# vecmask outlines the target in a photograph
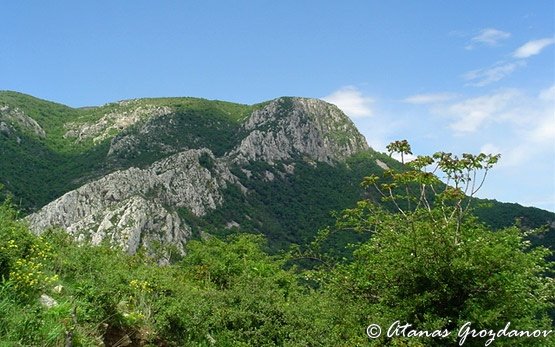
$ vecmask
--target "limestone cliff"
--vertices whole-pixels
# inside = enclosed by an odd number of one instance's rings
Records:
[[[14,129],[13,127],[17,127],[24,131],[32,134],[41,138],[44,138],[46,135],[44,129],[32,118],[27,115],[20,109],[16,107],[14,108],[7,105],[0,105],[0,131],[6,134],[10,134]]]
[[[230,185],[235,185],[242,194],[249,194],[229,169],[255,161],[262,161],[272,165],[280,161],[290,162],[296,160],[333,164],[369,147],[365,140],[345,114],[335,106],[320,100],[283,97],[253,108],[252,114],[237,126],[238,145],[218,158],[207,148],[189,149],[193,141],[187,142],[187,146],[179,142],[179,136],[172,135],[172,142],[164,142],[164,137],[176,123],[172,117],[160,117],[173,112],[170,108],[161,106],[153,107],[141,104],[138,109],[127,109],[126,114],[107,113],[94,122],[85,124],[69,123],[65,135],[78,141],[90,138],[96,142],[105,139],[116,129],[127,129],[123,134],[113,137],[107,156],[113,160],[118,152],[137,153],[146,148],[138,146],[142,139],[149,138],[159,139],[153,146],[161,159],[141,169],[134,167],[116,171],[67,193],[26,218],[37,234],[50,227],[62,227],[78,239],[96,244],[106,241],[133,254],[140,246],[151,250],[154,244],[175,245],[180,252],[191,235],[191,229],[180,216],[180,211],[199,217],[225,204],[223,191]],[[144,119],[154,119],[159,122],[168,120],[164,126],[154,125],[148,121],[138,127],[129,127]],[[283,175],[294,173],[294,166],[284,163]],[[265,181],[275,180],[272,172],[265,172]],[[189,135],[184,133],[180,136],[184,139]]]
[[[368,148],[366,141],[346,115],[335,106],[318,99],[296,98],[287,98],[283,97],[272,101],[260,110],[254,111],[244,124],[243,129],[247,134],[233,154],[244,160],[259,160],[271,162],[299,157],[317,161],[330,163],[342,160],[351,155]]]
[[[79,142],[91,138],[94,143],[98,143],[110,137],[111,133],[115,133],[124,130],[145,119],[166,115],[172,113],[172,108],[163,106],[142,105],[133,99],[132,101],[120,102],[119,104],[128,108],[118,111],[114,111],[104,114],[100,119],[93,122],[86,122],[82,123],[72,122],[65,124],[67,130],[63,137],[70,138],[74,138]],[[138,104],[132,108],[134,102]]]
[[[177,213],[178,209],[183,208],[198,216],[204,215],[207,210],[213,209],[222,203],[221,190],[229,183],[235,182],[235,178],[221,161],[217,160],[209,150],[201,149],[182,152],[159,161],[145,169],[132,168],[112,173],[98,180],[89,183],[60,197],[27,218],[33,230],[39,233],[49,227],[62,227],[77,238],[97,244],[105,240],[134,254],[140,245],[148,247],[153,242],[176,245],[182,252],[184,244],[190,235],[190,228],[183,223]],[[210,168],[202,167],[200,157],[211,162]]]

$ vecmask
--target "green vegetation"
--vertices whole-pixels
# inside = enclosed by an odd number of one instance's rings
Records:
[[[365,191],[361,188],[360,183],[366,175],[380,175],[385,171],[375,163],[379,160],[396,170],[407,170],[403,165],[384,154],[369,150],[360,153],[334,166],[324,163],[310,164],[299,159],[293,162],[283,162],[273,166],[263,162],[253,162],[241,168],[248,170],[249,176],[237,166],[231,171],[239,178],[243,186],[249,189],[249,193],[245,195],[236,186],[230,185],[224,193],[226,203],[203,218],[187,219],[197,235],[201,229],[215,235],[223,236],[235,233],[239,230],[264,234],[268,239],[273,251],[285,249],[294,244],[304,247],[314,238],[316,230],[326,227],[334,228],[333,223],[337,212],[354,205],[359,200],[365,198],[379,203],[390,211],[395,211],[395,206],[389,201],[380,201],[378,192],[371,187]],[[476,207],[473,213],[495,231],[513,225],[516,219],[520,217],[524,228],[533,229],[544,226],[554,219],[553,213],[537,209],[523,207],[519,205],[496,202],[489,204],[485,200],[473,199]],[[339,233],[332,233],[326,244],[326,251],[334,251],[341,256],[350,256],[351,250],[342,246],[368,239],[367,235],[346,231]],[[550,248],[555,244],[549,241],[555,236],[552,228],[549,232],[535,236],[530,236],[536,245],[544,245]],[[284,166],[295,167],[294,174],[286,174]],[[240,226],[226,229],[227,222],[235,221]],[[267,177],[267,173],[271,173],[275,178],[271,182]],[[503,211],[502,218],[494,216],[499,211]]]
[[[273,250],[285,249],[292,244],[307,244],[314,236],[316,230],[331,224],[335,220],[331,213],[352,205],[364,195],[358,184],[367,173],[378,173],[383,170],[374,163],[377,157],[385,160],[383,155],[370,150],[352,157],[346,162],[334,166],[324,163],[310,164],[304,161],[283,162],[273,166],[263,162],[253,162],[240,168],[235,166],[232,171],[240,180],[242,185],[249,190],[248,194],[243,194],[236,185],[229,185],[224,194],[226,203],[192,225],[194,229],[207,231],[213,234],[222,236],[237,232],[237,228],[225,229],[228,222],[233,221],[239,224],[239,229],[250,232],[262,233],[267,237]],[[352,235],[343,235],[343,245],[353,240]],[[295,168],[293,174],[286,173],[285,167]],[[267,177],[273,177],[272,181]]]
[[[166,266],[160,266],[150,258],[140,254],[131,256],[105,246],[79,245],[63,232],[51,231],[39,238],[30,234],[20,222],[15,221],[13,209],[7,204],[0,206],[0,237],[2,278],[0,285],[0,344],[14,346],[60,346],[69,341],[74,346],[96,346],[102,343],[112,346],[132,343],[136,345],[165,346],[303,346],[312,344],[334,346],[341,345],[344,336],[333,332],[335,322],[344,320],[338,300],[299,284],[299,273],[284,268],[285,259],[267,255],[263,250],[264,246],[263,238],[250,235],[237,235],[224,242],[214,238],[189,243],[187,256],[180,262]],[[38,297],[44,294],[49,295],[58,303],[50,308],[41,305]],[[340,329],[348,331],[348,325],[342,325]],[[355,338],[364,341],[364,335]]]
[[[383,199],[394,204],[397,213],[391,213],[380,205],[367,200],[359,202],[356,208],[344,211],[339,220],[339,227],[373,234],[370,240],[355,249],[353,261],[339,266],[338,271],[330,280],[346,301],[363,299],[363,311],[374,323],[384,327],[397,320],[403,324],[408,323],[411,330],[446,333],[460,328],[470,321],[474,329],[500,331],[510,321],[514,330],[550,330],[553,325],[548,313],[554,308],[555,284],[552,277],[553,263],[544,260],[550,252],[542,247],[532,248],[518,227],[510,227],[494,232],[476,219],[468,201],[480,188],[486,173],[497,161],[497,156],[463,154],[462,158],[439,152],[432,157],[424,156],[408,164],[411,169],[402,171],[387,170],[381,179],[375,175],[367,176],[362,183],[378,190]],[[430,338],[419,338],[404,336],[382,336],[374,342],[380,345],[434,346],[458,346],[461,341],[460,336],[453,335]],[[521,339],[498,337],[494,345],[514,346],[552,345],[554,340],[552,335],[549,340]],[[388,146],[391,152],[410,154],[410,146],[405,142],[397,142]],[[489,336],[470,339],[464,345],[483,346],[488,342]],[[443,185],[433,173],[440,170],[448,176],[449,186]]]
[[[237,145],[242,137],[240,125],[252,112],[266,106],[268,102],[250,106],[195,98],[157,98],[139,99],[107,104],[102,106],[77,109],[14,92],[2,91],[0,95],[0,107],[7,105],[13,110],[17,108],[36,121],[46,131],[46,137],[42,138],[15,124],[15,133],[0,132],[0,182],[6,187],[5,191],[17,197],[15,204],[26,214],[34,211],[67,192],[116,170],[132,167],[144,167],[167,156],[189,148],[209,148],[219,157]],[[243,185],[252,191],[246,196],[230,186],[226,193],[224,206],[199,222],[201,226],[222,235],[227,222],[236,221],[244,230],[264,233],[276,249],[286,247],[291,243],[303,244],[314,236],[315,230],[330,224],[334,220],[329,211],[338,211],[351,206],[362,197],[377,198],[376,191],[364,192],[358,187],[363,176],[382,172],[374,160],[380,160],[393,168],[401,169],[397,162],[382,154],[370,150],[348,159],[346,163],[333,166],[320,163],[314,166],[299,157],[293,162],[277,163],[274,167],[256,161],[245,167],[254,174],[249,179],[239,167],[231,168]],[[112,128],[105,139],[94,142],[92,137],[80,139],[65,135],[69,125],[95,124],[108,114],[123,114],[150,107],[171,108],[170,114],[150,118],[146,116],[127,128]],[[535,228],[554,220],[554,213],[512,204],[499,203],[494,201],[489,208],[478,208],[475,213],[495,230],[510,225],[520,217],[525,227]],[[541,238],[534,238],[534,242],[549,245],[554,233],[550,232]],[[295,174],[284,175],[283,165],[296,165]],[[283,111],[292,107],[292,98],[282,98]],[[360,238],[352,236],[341,236],[344,244]],[[341,133],[332,131],[327,135],[339,141]],[[269,181],[265,176],[266,171],[273,174],[276,180]],[[118,149],[108,154],[112,144]],[[338,126],[344,125],[340,119]]]
[[[362,184],[373,192],[353,208],[338,213],[335,228],[323,230],[307,250],[296,247],[287,252],[269,255],[270,245],[259,235],[239,234],[189,241],[185,257],[163,266],[144,254],[128,255],[104,245],[94,246],[78,243],[62,231],[50,230],[38,237],[30,233],[8,201],[0,206],[0,345],[21,346],[95,346],[99,345],[196,346],[459,346],[458,330],[468,321],[474,329],[500,331],[510,322],[510,329],[529,331],[553,329],[549,313],[554,309],[555,287],[552,276],[553,263],[545,260],[550,252],[544,248],[531,246],[520,228],[512,226],[494,232],[475,218],[463,192],[474,180],[474,175],[489,170],[497,157],[464,155],[462,159],[442,152],[430,157],[421,157],[407,167],[392,168],[366,177]],[[368,235],[352,246],[353,257],[347,258],[326,251],[333,235],[347,232]],[[555,334],[539,338],[496,337],[491,346],[553,346]],[[451,177],[452,186],[443,185],[427,168],[431,166],[440,169]],[[387,335],[386,331],[395,321],[412,326],[404,333]],[[371,323],[382,326],[382,335],[376,339],[368,339],[366,329]],[[464,346],[484,346],[490,336],[466,338]],[[438,332],[446,337],[408,337],[409,331]],[[409,154],[410,146],[399,141],[389,149]],[[183,218],[194,223],[204,223],[182,210]],[[38,300],[46,295],[57,302],[48,305]],[[387,206],[372,200],[376,193],[383,197]],[[367,154],[348,162],[356,172],[357,163]],[[332,167],[322,166],[320,174],[325,174]],[[263,172],[270,168],[264,167],[252,171]],[[477,189],[469,189],[471,198]]]
[[[144,167],[162,158],[188,149],[201,148],[208,148],[217,156],[221,156],[234,147],[240,139],[237,135],[239,124],[232,120],[224,113],[217,108],[196,110],[176,108],[173,113],[150,120],[147,124],[137,124],[123,131],[114,138],[113,143],[132,139],[132,146],[124,149],[107,158],[108,163],[115,168]],[[141,129],[148,127],[148,132]]]
[[[165,157],[186,149],[203,147],[211,149],[216,155],[222,155],[236,145],[238,129],[241,121],[250,114],[252,107],[244,105],[193,98],[159,98],[141,99],[109,104],[99,107],[76,109],[39,99],[20,93],[4,91],[0,93],[0,107],[8,105],[12,111],[17,109],[36,121],[45,132],[47,137],[42,138],[17,123],[10,124],[16,131],[11,133],[0,132],[0,183],[4,184],[7,191],[18,197],[17,203],[24,212],[32,212],[65,193],[92,179],[97,178],[116,170],[131,167],[143,167]],[[141,120],[124,129],[112,129],[108,137],[95,143],[92,137],[77,141],[75,137],[65,136],[69,123],[74,125],[93,124],[111,113],[125,114],[134,110],[148,107],[168,107],[172,110],[170,114],[151,118],[145,115]],[[111,143],[129,139],[133,140],[132,150],[123,150],[108,156]]]
[[[265,104],[249,106],[190,98],[141,99],[84,109],[75,109],[12,92],[0,92],[0,105],[20,109],[46,130],[44,139],[20,123],[9,124],[12,130],[0,132],[0,179],[14,199],[0,206],[0,346],[57,346],[70,343],[76,346],[116,345],[221,346],[359,346],[371,344],[397,346],[457,346],[456,329],[471,321],[474,328],[500,330],[509,322],[520,331],[552,328],[554,289],[552,277],[553,253],[537,245],[553,246],[553,228],[544,234],[536,230],[554,220],[552,212],[493,201],[473,201],[475,174],[488,170],[497,158],[467,155],[459,158],[443,153],[421,158],[407,166],[369,149],[335,165],[308,162],[301,157],[271,165],[260,161],[229,168],[249,193],[230,183],[224,193],[224,205],[200,218],[185,210],[178,211],[183,221],[192,227],[196,240],[188,242],[187,255],[164,267],[144,254],[128,255],[104,245],[94,246],[78,244],[62,231],[49,231],[37,238],[19,221],[13,203],[25,213],[40,207],[83,183],[118,169],[142,167],[185,149],[206,147],[220,157],[240,142],[241,121]],[[107,137],[98,141],[65,136],[68,124],[92,124],[109,114],[130,112],[138,107],[170,107],[172,113],[141,119],[127,127],[110,129]],[[397,320],[421,331],[455,331],[447,338],[419,338],[394,336],[368,340],[364,329],[374,322],[384,329]],[[554,345],[552,336],[547,339],[498,338],[494,345]],[[433,164],[450,177],[449,185],[442,184],[426,168]],[[407,142],[393,143],[391,152],[411,153]],[[209,155],[201,155],[199,163],[209,171],[215,167]],[[58,303],[47,309],[38,299],[47,294]],[[472,338],[464,346],[484,346],[487,338]],[[383,170],[375,160],[385,163],[391,169]],[[284,98],[284,111],[292,100]],[[111,145],[120,149],[109,153]]]
[[[251,107],[243,105],[220,101],[214,101],[197,98],[150,98],[131,100],[107,104],[99,107],[73,108],[63,105],[39,99],[20,93],[9,91],[0,91],[0,106],[8,105],[13,109],[17,108],[36,121],[46,132],[45,144],[52,150],[56,152],[69,153],[84,152],[96,144],[92,140],[77,142],[70,137],[64,136],[68,130],[67,123],[73,123],[78,124],[93,123],[105,116],[112,113],[124,114],[138,108],[153,107],[168,107],[173,110],[187,110],[202,113],[216,113],[227,121],[237,123],[250,113]],[[19,129],[24,133],[26,129]]]
[[[19,199],[15,202],[25,211],[33,211],[60,196],[67,191],[77,188],[89,179],[99,177],[108,172],[104,162],[109,143],[105,142],[83,153],[71,154],[64,154],[52,151],[41,141],[25,134],[19,134],[20,143],[15,139],[0,134],[0,155],[2,162],[0,166],[1,183],[5,185],[6,189]]]

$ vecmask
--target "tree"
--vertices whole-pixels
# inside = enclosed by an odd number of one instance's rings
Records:
[[[509,321],[512,329],[524,330],[551,329],[549,310],[553,308],[554,286],[552,276],[552,264],[544,259],[550,253],[544,248],[531,248],[520,229],[515,226],[494,232],[478,221],[472,214],[471,199],[483,185],[489,169],[499,160],[499,155],[465,154],[460,158],[450,153],[439,152],[431,156],[421,156],[407,164],[404,171],[386,170],[381,178],[374,176],[366,177],[362,184],[366,187],[373,187],[396,212],[392,212],[381,205],[368,200],[360,201],[355,208],[343,212],[338,221],[341,228],[373,233],[370,240],[356,248],[352,262],[339,267],[334,277],[334,284],[341,295],[360,302],[362,318],[386,328],[396,321],[420,331],[449,331],[449,337],[417,338],[400,335],[387,337],[385,331],[376,343],[383,345],[446,346],[459,344],[458,329],[470,321],[472,329],[500,331]],[[534,338],[495,338],[496,345],[549,345],[554,342],[551,335],[551,340]],[[401,156],[403,163],[406,155],[413,154],[407,141],[397,141],[388,146],[388,150]],[[464,346],[484,345],[488,338],[467,338]],[[445,184],[436,175],[441,172],[445,177]]]

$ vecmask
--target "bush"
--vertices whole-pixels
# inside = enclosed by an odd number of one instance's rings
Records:
[[[438,153],[432,157],[420,157],[410,164],[413,169],[403,172],[385,171],[387,182],[383,184],[377,176],[366,177],[364,184],[373,186],[384,198],[395,206],[397,213],[390,212],[370,201],[361,201],[356,208],[344,212],[339,221],[340,227],[373,233],[371,239],[355,250],[353,262],[339,267],[333,279],[334,286],[338,292],[356,302],[360,302],[360,314],[368,319],[367,324],[374,323],[386,328],[396,321],[410,324],[412,329],[423,331],[451,331],[449,337],[419,338],[401,336],[385,337],[385,333],[373,342],[379,345],[458,346],[457,330],[469,321],[474,329],[499,331],[510,321],[512,330],[550,330],[552,326],[548,311],[553,308],[554,284],[552,277],[552,264],[544,259],[550,252],[544,248],[531,248],[520,229],[513,227],[494,232],[473,217],[464,192],[470,192],[471,199],[481,185],[480,180],[497,160],[496,156],[466,154],[461,158],[445,153]],[[551,335],[548,339],[502,338],[495,339],[496,345],[518,346],[547,345],[554,341]],[[435,167],[445,173],[451,186],[444,185],[433,175],[425,170],[430,167]],[[407,142],[398,142],[391,145],[392,152],[411,153]],[[468,346],[483,346],[489,338],[470,338],[464,343]]]

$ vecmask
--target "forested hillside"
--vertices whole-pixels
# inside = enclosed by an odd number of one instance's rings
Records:
[[[359,185],[364,176],[380,173],[389,168],[401,168],[400,163],[367,147],[363,138],[342,112],[326,103],[298,98],[282,98],[251,106],[192,98],[165,98],[128,100],[95,107],[76,109],[13,92],[0,92],[0,181],[5,187],[2,194],[12,194],[16,205],[25,215],[33,212],[74,189],[82,189],[74,198],[88,201],[94,194],[99,202],[115,199],[114,203],[96,212],[91,220],[64,221],[68,214],[64,212],[58,215],[38,214],[41,221],[54,217],[53,224],[72,229],[74,233],[86,228],[85,238],[93,237],[103,220],[117,226],[106,231],[116,240],[123,230],[144,235],[144,226],[131,225],[126,229],[119,226],[126,211],[142,209],[151,202],[162,203],[156,211],[130,212],[135,220],[152,218],[152,213],[162,213],[175,222],[172,226],[156,224],[187,236],[175,241],[183,243],[189,238],[197,238],[204,233],[219,235],[233,234],[239,231],[265,234],[273,250],[285,249],[292,244],[306,245],[320,229],[333,223],[332,212],[352,207],[360,198],[380,199],[376,191],[365,191]],[[553,222],[554,214],[543,210],[490,201],[489,207],[478,208],[475,213],[494,229],[510,226],[519,218],[525,227],[534,228]],[[552,246],[552,231],[536,238],[537,242]],[[106,187],[111,193],[98,194],[95,188],[87,189],[87,183],[102,182],[91,187]],[[342,236],[341,245],[359,239],[359,235]],[[193,185],[179,171],[200,177]],[[183,203],[176,203],[184,190],[191,191]],[[84,202],[81,209],[92,215],[91,206]],[[74,200],[65,207],[61,201],[61,211],[76,205]],[[145,182],[142,187],[128,180]],[[133,192],[121,188],[135,186]],[[206,189],[198,189],[199,184],[206,185]],[[202,150],[196,154],[190,150]]]
[[[281,98],[251,106],[189,98],[131,100],[78,110],[13,92],[0,92],[0,180],[4,202],[0,207],[0,342],[7,346],[360,346],[457,346],[463,341],[456,331],[471,321],[475,329],[501,330],[509,321],[517,331],[551,329],[553,309],[552,253],[540,245],[553,248],[553,213],[519,205],[474,199],[474,190],[461,190],[473,173],[487,171],[499,159],[495,156],[437,153],[406,164],[371,149],[349,119],[337,107],[319,100],[300,98]],[[541,338],[512,338],[495,335],[496,346],[552,346],[553,335]],[[410,325],[413,335],[384,333],[396,321]],[[435,164],[457,187],[447,186],[426,169]],[[491,340],[486,336],[466,336],[465,345],[481,346]],[[407,141],[394,142],[389,152],[411,154]]]
[[[305,251],[296,247],[276,255],[268,255],[268,241],[260,236],[238,233],[222,238],[205,235],[202,239],[188,242],[185,256],[176,253],[168,264],[160,267],[158,260],[167,254],[147,254],[142,250],[131,256],[105,243],[96,246],[76,241],[64,231],[51,229],[39,237],[31,233],[8,201],[0,205],[0,340],[4,345],[77,346],[308,346],[457,346],[461,345],[478,346],[494,343],[498,346],[549,346],[553,344],[551,313],[555,288],[552,278],[552,264],[545,261],[549,251],[541,247],[531,247],[517,226],[495,231],[480,223],[463,204],[467,199],[460,189],[445,187],[434,177],[420,170],[428,159],[424,158],[406,170],[390,170],[387,174],[366,176],[362,185],[374,188],[395,206],[398,212],[391,212],[382,204],[365,199],[337,215],[334,229],[323,230]],[[323,246],[337,234],[353,232],[363,236],[363,242],[351,246],[352,258],[341,257]],[[474,171],[493,165],[496,159],[477,157],[476,161],[460,162]],[[437,165],[456,167],[459,160],[443,154]],[[516,337],[527,332],[539,331],[537,337]],[[444,189],[427,200],[427,190]],[[403,193],[415,188],[414,196]],[[468,321],[477,333],[469,332]],[[406,198],[416,205],[405,205]]]

